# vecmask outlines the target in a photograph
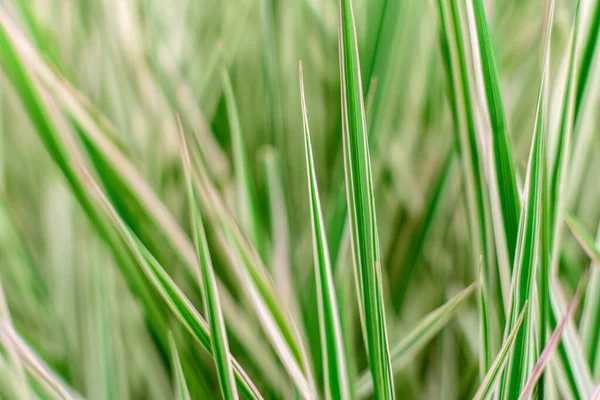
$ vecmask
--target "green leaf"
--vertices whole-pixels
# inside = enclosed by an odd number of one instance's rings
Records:
[[[369,363],[373,379],[375,397],[381,399],[393,399],[395,395],[386,326],[383,296],[379,248],[370,159],[359,60],[357,39],[352,0],[339,0],[339,57],[342,100],[343,139],[347,197],[358,298],[360,302],[363,327],[366,334],[365,341]]]
[[[197,257],[197,270],[198,278],[202,284],[202,295],[210,330],[212,350],[216,364],[218,376],[222,393],[225,400],[237,399],[238,395],[235,386],[228,341],[215,274],[212,263],[198,203],[196,191],[192,178],[191,163],[181,123],[179,121],[179,127],[182,151],[183,169],[184,169],[191,212],[191,221]]]
[[[473,399],[474,400],[486,400],[493,392],[498,382],[498,379],[506,364],[509,354],[511,354],[515,338],[522,324],[528,304],[527,302],[526,302],[514,326],[505,340],[501,348],[483,379]]]
[[[598,337],[600,337],[600,313],[597,311],[600,310],[600,264],[593,262],[590,274],[590,278],[583,303],[583,308],[580,325],[580,332],[587,361],[592,373],[592,376],[597,377],[600,370],[600,347],[598,341]],[[599,226],[595,244],[595,248],[600,248],[600,226]]]
[[[140,268],[171,310],[189,332],[205,349],[211,356],[215,357],[212,348],[212,340],[209,326],[182,291],[172,280],[160,264],[123,221],[92,177],[88,175],[85,182],[90,192],[94,194],[110,216],[112,221]],[[245,397],[251,399],[262,399],[262,397],[239,363],[234,358],[232,362],[238,387]]]
[[[496,247],[500,263],[511,263],[515,258],[518,232],[519,200],[516,182],[516,176],[510,140],[508,132],[497,69],[484,8],[482,0],[466,0],[469,34],[471,40],[474,69],[478,90],[484,96],[479,100],[484,103],[485,113],[485,121],[490,130],[489,135],[485,140],[486,148],[490,155],[488,164],[490,175],[490,196],[495,228]]]
[[[557,368],[553,369],[558,372],[556,378],[557,384],[563,396],[569,398],[588,399],[591,392],[593,383],[589,369],[584,356],[583,348],[574,325],[573,321],[569,320],[563,330],[562,335],[562,340],[558,345],[557,352],[554,364]],[[555,329],[563,318],[569,306],[564,299],[558,280],[556,276],[551,276],[550,285],[550,299],[551,311],[549,317],[549,325],[548,329]],[[581,278],[578,288],[581,289],[585,280]]]
[[[510,275],[510,269],[507,262],[498,262],[499,270],[495,271],[494,247],[492,233],[492,223],[489,211],[489,202],[482,164],[484,160],[479,149],[483,147],[477,134],[475,112],[477,106],[472,97],[473,85],[470,78],[466,44],[467,40],[463,31],[457,1],[438,0],[438,9],[443,30],[442,41],[442,54],[446,67],[450,102],[462,163],[463,179],[466,190],[466,205],[472,249],[472,264],[481,263],[480,274],[482,281],[482,289],[488,297],[489,302],[482,317],[486,319],[479,322],[488,329],[483,331],[481,355],[492,354],[494,350],[494,342],[499,341],[500,332],[496,329],[492,330],[494,326],[501,326],[504,322],[504,311],[508,306],[508,298]],[[488,367],[489,357],[483,357],[484,364],[480,364],[480,373],[482,377]]]
[[[565,219],[572,233],[588,256],[592,259],[594,265],[600,265],[600,250],[595,244],[593,239],[590,234],[586,232],[582,224],[571,214],[566,214]]]
[[[6,320],[0,318],[0,336],[3,342],[7,339],[16,352],[20,360],[28,371],[43,388],[53,399],[68,400],[75,400],[82,399],[82,396],[76,393],[73,389],[69,388],[66,384],[29,346]]]
[[[437,333],[443,329],[455,313],[460,305],[462,305],[469,296],[477,288],[477,284],[474,283],[457,294],[451,299],[441,306],[424,316],[409,333],[405,335],[401,341],[392,348],[391,358],[393,367],[396,373],[412,359],[415,354],[429,343],[429,342]],[[364,398],[369,396],[373,391],[372,378],[368,372],[363,372],[360,376],[356,384],[356,394],[358,398]]]
[[[305,99],[302,65],[300,62],[299,69],[301,100],[305,142],[305,147],[308,182],[308,191],[311,208],[311,223],[313,235],[313,243],[314,263],[318,301],[319,323],[321,335],[321,342],[324,370],[326,399],[351,399],[351,392],[340,318],[328,248],[325,230],[319,197],[311,143],[306,104]]]
[[[232,146],[238,200],[237,209],[240,220],[240,225],[244,232],[254,245],[262,259],[265,260],[265,249],[264,240],[259,214],[255,188],[251,176],[251,169],[247,158],[239,116],[231,82],[228,74],[224,70],[222,75],[224,95],[227,105],[229,123],[231,128]]]
[[[171,361],[172,365],[171,366],[174,372],[175,399],[182,400],[191,400],[186,381],[181,364],[173,336],[171,332],[169,332],[169,344],[170,342],[172,360]]]
[[[540,244],[543,233],[540,226],[542,214],[545,172],[545,159],[546,125],[545,121],[546,91],[549,57],[550,29],[545,39],[545,48],[541,82],[537,100],[536,115],[524,191],[524,203],[521,211],[515,261],[513,270],[511,298],[511,307],[509,311],[508,328],[512,330],[515,325],[518,315],[523,308],[526,301],[532,299],[536,284],[535,280],[537,261],[536,252],[540,251]],[[509,357],[507,368],[504,372],[500,392],[501,398],[514,399],[521,390],[523,382],[529,371],[531,358],[534,357],[533,319],[530,312],[526,312],[525,319],[525,329],[518,332],[515,341],[515,349]],[[554,4],[552,1],[549,18],[552,22]]]
[[[564,330],[578,306],[581,295],[581,290],[583,286],[580,284],[564,315],[548,340],[546,345],[531,372],[524,387],[519,396],[519,400],[527,400],[530,396],[534,388],[537,381],[540,377],[549,360],[551,355],[558,345]]]

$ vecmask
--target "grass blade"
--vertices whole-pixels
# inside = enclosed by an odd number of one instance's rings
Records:
[[[584,299],[582,315],[580,325],[580,333],[582,340],[588,365],[590,367],[593,377],[597,377],[600,367],[600,347],[597,339],[600,337],[600,313],[597,312],[600,308],[600,265],[593,263],[590,274],[590,278]],[[595,244],[596,249],[600,247],[600,225],[599,227]]]
[[[493,243],[487,191],[485,187],[484,172],[482,164],[485,160],[479,150],[484,147],[478,143],[480,140],[476,131],[476,115],[471,94],[473,90],[468,68],[466,47],[457,2],[445,0],[438,0],[438,8],[443,30],[442,41],[442,54],[446,67],[450,102],[462,163],[463,179],[466,192],[466,204],[469,227],[469,233],[472,244],[472,262],[474,266],[481,261],[480,275],[482,280],[482,289],[490,301],[482,317],[486,318],[479,323],[488,328],[484,332],[481,354],[493,354],[494,342],[499,341],[499,330],[491,331],[495,325],[502,326],[504,318],[504,311],[508,306],[506,299],[509,290],[510,270],[505,264],[500,263],[499,278],[502,287],[499,291],[497,287]],[[483,357],[480,369],[481,377],[488,368],[489,357]]]
[[[377,227],[373,194],[371,167],[367,136],[366,121],[361,81],[357,39],[352,0],[339,0],[339,56],[342,102],[344,157],[348,208],[351,229],[351,238],[358,296],[361,305],[368,359],[373,379],[375,397],[379,399],[393,399],[395,395],[385,318]]]
[[[444,304],[422,318],[416,325],[398,344],[393,347],[391,355],[391,362],[396,373],[421,349],[441,330],[443,329],[455,313],[460,305],[476,290],[478,284],[474,284],[464,289]],[[368,372],[363,372],[356,383],[356,394],[358,398],[364,398],[369,396],[373,391],[373,382],[371,377]]]
[[[522,324],[528,304],[527,302],[526,302],[514,326],[509,334],[506,338],[500,350],[492,363],[490,368],[483,379],[473,399],[474,400],[485,400],[491,395],[497,385],[500,374],[503,370],[509,355],[511,353],[516,336]]]
[[[519,400],[524,400],[528,399],[532,392],[538,379],[541,375],[549,360],[551,355],[557,347],[564,329],[578,305],[583,285],[580,284],[563,317],[553,332],[535,365],[524,387],[519,396]]]
[[[534,129],[524,191],[524,200],[519,223],[519,230],[512,281],[511,306],[509,313],[508,326],[512,331],[519,313],[523,308],[526,301],[533,298],[536,285],[536,269],[539,259],[540,244],[542,235],[541,226],[545,172],[545,159],[546,123],[545,119],[546,91],[548,68],[550,36],[549,29],[545,39],[545,48],[541,82],[538,96]],[[500,390],[501,397],[511,399],[515,398],[521,390],[523,380],[529,370],[529,365],[534,348],[533,327],[534,322],[529,312],[525,314],[525,329],[518,332],[515,341],[515,350],[509,358],[507,369],[504,371],[502,383]],[[549,18],[552,22],[554,4],[552,1]]]
[[[212,349],[217,368],[217,372],[224,400],[236,400],[238,396],[235,386],[228,341],[216,280],[201,216],[191,171],[191,163],[182,127],[179,120],[179,130],[182,149],[182,157],[191,212],[191,221],[197,257],[197,270],[198,278],[202,285],[203,302],[205,306],[207,318],[210,329]]]
[[[227,105],[228,117],[231,128],[233,158],[239,202],[237,208],[240,219],[240,225],[257,250],[262,259],[265,260],[265,248],[263,235],[260,222],[255,190],[250,173],[250,166],[248,161],[236,104],[232,86],[229,76],[225,71],[222,75],[224,93]]]
[[[565,219],[572,233],[588,256],[590,257],[595,265],[600,265],[600,250],[595,244],[593,239],[590,234],[586,232],[582,224],[571,214],[566,214]]]
[[[19,358],[17,350],[10,339],[5,334],[0,334],[0,343],[4,348],[11,363],[14,369],[15,378],[11,381],[14,391],[18,393],[20,397],[25,400],[29,399],[33,399],[31,391],[28,384],[23,364]],[[0,319],[4,320],[6,324],[12,326],[13,324],[2,284],[0,281]]]
[[[486,125],[490,127],[490,135],[487,139],[486,152],[489,156],[490,196],[494,225],[497,252],[500,264],[507,263],[512,272],[511,262],[515,259],[518,232],[519,200],[516,182],[516,176],[511,146],[500,88],[500,84],[482,0],[466,0],[467,12],[472,49],[472,54],[478,91],[484,104]]]
[[[562,395],[570,399],[570,397],[584,399],[588,398],[593,386],[591,375],[585,359],[582,346],[574,325],[574,321],[568,320],[563,330],[562,339],[558,345],[555,369],[558,373],[557,382]],[[551,276],[550,287],[550,302],[551,308],[549,316],[549,330],[555,329],[562,319],[568,307],[563,295],[556,276]],[[580,283],[578,288],[584,285]]]
[[[175,399],[182,400],[191,400],[183,371],[177,350],[173,337],[172,333],[169,333],[169,340],[171,349],[172,359],[172,367],[174,374]]]
[[[25,342],[8,322],[0,318],[0,334],[12,343],[21,361],[30,374],[33,376],[54,399],[71,400],[83,399],[84,398],[77,394],[62,381],[58,376]]]
[[[351,399],[351,392],[340,318],[328,248],[325,230],[319,197],[310,136],[307,111],[305,100],[302,64],[300,63],[299,68],[301,100],[304,130],[306,159],[308,179],[308,187],[311,209],[311,224],[313,232],[314,261],[317,290],[319,319],[326,391],[326,399]]]
[[[171,310],[197,341],[214,357],[210,329],[207,323],[193,306],[189,300],[169,276],[164,269],[123,221],[91,176],[87,175],[85,182],[88,186],[89,191],[94,194],[110,216],[116,228],[124,240],[139,266]],[[235,358],[232,362],[238,387],[247,399],[262,399],[261,395]]]

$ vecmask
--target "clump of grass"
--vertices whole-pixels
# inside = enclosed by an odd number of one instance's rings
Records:
[[[0,7],[0,398],[26,399],[246,398],[250,399],[537,398],[589,399],[600,394],[600,272],[600,247],[589,233],[600,219],[596,122],[600,83],[593,72],[599,66],[600,0],[572,3],[464,0],[401,2],[378,0],[299,1],[235,0],[227,2],[175,0],[170,8],[155,0],[69,2],[10,0]]]

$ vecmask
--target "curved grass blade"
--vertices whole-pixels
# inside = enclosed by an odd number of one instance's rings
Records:
[[[172,280],[160,264],[123,221],[91,176],[87,175],[85,182],[89,190],[103,206],[111,218],[113,223],[125,242],[129,250],[143,272],[171,310],[190,333],[213,358],[212,341],[209,326],[182,291]],[[247,399],[262,399],[261,395],[243,369],[234,358],[232,362],[238,388]]]
[[[79,101],[81,96],[63,81],[57,77],[40,61],[12,27],[7,33],[7,38],[17,45],[23,57],[45,83],[57,92],[58,98],[80,127],[78,131],[86,145],[86,149],[96,164],[96,170],[109,191],[112,199],[130,205],[122,214],[123,218],[132,218],[134,222],[140,219],[150,224],[152,231],[173,250],[189,272],[193,273],[193,266],[196,262],[193,247],[168,210],[128,159],[108,138],[109,134],[98,125]],[[69,162],[77,155],[77,162],[82,155],[71,148],[65,149],[64,142],[70,143],[72,138],[52,124],[53,130],[47,132],[46,127],[53,122],[34,118],[35,122],[45,123],[38,129],[49,150],[67,177],[79,201],[101,233],[106,235],[106,239],[112,247],[129,282],[142,299],[148,311],[147,315],[154,318],[165,315],[152,301],[148,288],[143,276],[119,240],[112,232],[113,228],[105,224],[103,211],[95,209],[96,205],[85,189],[80,175],[83,167],[73,169]],[[260,293],[267,303],[287,344],[298,360],[302,359],[302,345],[273,294],[274,290],[269,283],[265,267],[253,255],[253,251],[235,224],[234,219],[229,216],[222,200],[215,191],[209,194],[203,193],[200,199],[209,198],[215,204],[202,204],[213,212],[209,215],[222,227],[226,226],[235,232],[236,243],[246,262],[244,266],[252,270],[252,275],[261,289]],[[234,322],[244,318],[243,326],[253,326],[246,313],[240,311],[225,287],[221,285],[220,290],[223,309],[232,332],[253,356],[253,360],[273,386],[278,388],[282,386],[280,371],[274,371],[272,367],[275,362],[268,351],[260,351],[263,343],[253,330],[240,331]],[[151,322],[154,330],[161,335],[166,331],[166,321]],[[1,15],[4,29],[10,28],[5,16]],[[270,334],[271,343],[282,341]],[[162,345],[168,347],[165,337],[160,336]],[[37,114],[40,110],[34,108],[31,112]],[[253,281],[242,281],[246,284]]]
[[[356,29],[353,8],[351,0],[339,0],[339,53],[343,130],[344,158],[348,209],[351,228],[351,238],[358,296],[361,305],[368,359],[373,379],[375,397],[379,399],[393,399],[395,395],[386,328],[377,227],[373,191],[371,167],[367,136],[366,121],[361,81]]]
[[[228,341],[216,280],[201,216],[191,171],[191,163],[181,123],[178,119],[180,138],[181,142],[183,166],[191,211],[191,221],[197,257],[197,270],[198,278],[202,285],[202,296],[210,329],[212,351],[216,364],[219,381],[224,400],[236,400],[238,396],[235,386]]]
[[[326,235],[318,192],[310,135],[304,91],[302,64],[300,62],[299,71],[301,100],[303,119],[306,158],[311,215],[311,224],[313,232],[314,262],[317,289],[319,320],[325,380],[326,398],[331,399],[351,399],[351,393],[344,344],[338,305],[327,243]]]
[[[439,331],[443,329],[455,313],[460,305],[474,292],[477,287],[476,282],[460,292],[447,302],[425,316],[417,323],[416,327],[407,334],[398,344],[393,347],[391,355],[392,365],[396,373],[410,360],[411,360],[415,353],[422,349]],[[363,372],[360,376],[356,384],[356,396],[363,399],[373,393],[372,377],[367,372]]]
[[[171,366],[174,372],[175,399],[182,400],[191,400],[183,371],[177,350],[173,337],[172,333],[169,331],[169,341],[171,350],[172,358],[172,364]]]
[[[166,339],[163,335],[167,323],[163,316],[162,308],[149,290],[142,274],[136,268],[132,259],[92,197],[87,191],[81,177],[81,172],[85,169],[82,159],[82,155],[78,152],[72,139],[69,135],[69,129],[66,122],[49,101],[47,93],[40,87],[36,79],[31,75],[16,47],[9,30],[13,32],[15,28],[4,12],[0,10],[0,61],[6,73],[15,84],[18,95],[46,148],[65,176],[69,185],[86,213],[101,235],[109,245],[126,280],[133,293],[139,297],[145,309],[148,322],[163,348],[166,344]]]
[[[505,366],[508,359],[508,355],[511,353],[515,338],[522,324],[528,304],[528,302],[526,302],[514,326],[504,342],[496,357],[492,363],[490,368],[483,379],[473,399],[474,400],[485,400],[492,394],[495,388],[498,383],[498,379]]]
[[[564,330],[573,313],[578,306],[583,286],[581,282],[563,317],[548,340],[546,345],[529,376],[525,385],[518,398],[520,400],[525,400],[529,398],[532,393],[536,383],[542,374],[552,354],[558,345]]]

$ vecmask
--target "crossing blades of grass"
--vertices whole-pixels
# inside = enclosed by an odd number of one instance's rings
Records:
[[[519,230],[512,281],[511,306],[509,313],[508,326],[511,330],[515,326],[516,320],[526,301],[532,298],[535,290],[536,267],[538,263],[541,233],[540,228],[540,223],[542,215],[543,193],[545,174],[545,157],[546,128],[545,115],[547,82],[550,29],[545,39],[545,48],[541,82],[538,97],[532,142],[526,177],[524,192],[524,202],[519,223]],[[521,390],[524,377],[529,373],[529,362],[534,355],[533,327],[534,322],[531,313],[526,313],[525,318],[524,329],[519,331],[515,339],[515,351],[510,355],[507,368],[504,372],[500,392],[502,398],[515,399]],[[550,11],[549,22],[553,17],[553,2]]]
[[[0,334],[0,345],[2,345],[7,355],[8,363],[13,369],[13,375],[11,381],[13,391],[25,400],[33,399],[31,390],[28,384],[24,366],[12,341],[4,334]],[[12,326],[12,321],[1,281],[0,284],[0,320],[3,320],[8,326]]]
[[[148,289],[143,277],[135,267],[130,256],[114,232],[100,209],[86,189],[79,173],[84,169],[81,153],[76,150],[66,122],[54,105],[50,104],[47,93],[38,84],[36,80],[25,66],[20,54],[16,51],[9,30],[14,29],[6,14],[0,10],[0,61],[6,73],[16,85],[17,92],[23,105],[48,151],[63,172],[73,192],[88,216],[113,251],[118,264],[131,289],[140,299],[145,308],[148,322],[162,346],[166,345],[166,337],[161,333],[165,331],[166,322],[163,316],[162,309]]]
[[[306,160],[308,179],[308,191],[311,207],[311,224],[313,232],[314,264],[317,289],[319,319],[326,391],[326,399],[351,399],[351,393],[347,365],[336,292],[334,283],[318,191],[310,135],[307,110],[305,101],[302,63],[299,67],[301,100],[304,130]]]
[[[398,372],[401,368],[441,330],[445,327],[457,310],[477,287],[475,283],[460,292],[447,302],[425,316],[417,323],[415,328],[408,332],[399,343],[393,347],[391,355],[391,360],[394,372]],[[373,382],[369,372],[364,372],[360,376],[356,384],[356,394],[358,398],[365,398],[373,393]]]
[[[379,399],[393,399],[395,395],[384,311],[378,238],[371,170],[360,70],[357,39],[352,0],[340,0],[338,4],[339,8],[339,58],[340,70],[345,174],[348,208],[351,230],[351,238],[358,296],[362,311],[368,359],[373,379],[375,397]]]
[[[482,381],[473,399],[474,400],[486,400],[494,391],[501,373],[503,370],[509,355],[512,351],[512,347],[516,336],[522,324],[528,304],[528,302],[526,302],[514,326],[504,342],[501,348]]]
[[[519,400],[527,400],[530,396],[538,379],[539,379],[551,356],[561,339],[562,334],[573,313],[577,309],[583,286],[580,282],[580,287],[578,288],[563,317],[548,340],[546,345],[530,374],[524,387],[519,396]],[[582,281],[586,281],[585,276]]]
[[[574,236],[587,254],[593,261],[595,265],[600,265],[600,250],[595,244],[593,239],[590,234],[586,232],[582,224],[571,214],[567,214],[565,218]]]
[[[98,201],[102,204],[135,260],[140,268],[174,314],[198,342],[214,357],[209,326],[182,291],[173,281],[158,262],[123,221],[91,176],[86,175],[85,182],[90,193],[97,197]],[[232,362],[238,387],[245,397],[251,399],[262,399],[261,395],[243,369],[234,358]]]
[[[582,345],[572,320],[568,320],[562,332],[562,339],[558,344],[554,365],[554,369],[557,373],[555,379],[562,396],[568,398],[578,398],[585,399],[589,397],[593,386],[593,383],[589,369],[585,359]],[[555,276],[551,275],[549,284],[550,296],[549,330],[555,329],[559,324],[568,308],[568,304],[564,299],[558,278]],[[584,282],[587,282],[587,277],[585,276],[580,279],[578,288],[585,287]]]
[[[68,400],[77,400],[84,398],[77,394],[63,382],[55,372],[31,349],[8,322],[0,318],[0,335],[11,342],[21,361],[27,370],[53,399]]]
[[[467,51],[457,2],[445,0],[437,0],[442,29],[442,54],[447,72],[449,98],[462,162],[463,181],[465,188],[469,233],[472,243],[472,261],[474,266],[478,260],[482,262],[480,274],[483,286],[479,289],[488,296],[488,302],[480,323],[488,329],[482,329],[482,347],[483,363],[479,365],[482,377],[488,367],[489,358],[484,356],[491,354],[494,350],[493,342],[499,342],[500,330],[492,331],[494,321],[498,321],[497,325],[502,325],[504,312],[508,305],[506,300],[509,289],[510,272],[506,264],[499,263],[499,274],[502,285],[502,292],[496,290],[493,271],[496,264],[493,255],[494,251],[487,192],[485,188],[484,173],[482,166],[485,160],[479,149],[483,147],[477,144],[479,140],[476,130],[476,117],[471,94],[473,90],[468,70]],[[495,291],[501,297],[492,296]]]
[[[179,120],[179,130],[181,143],[183,166],[191,211],[191,221],[197,257],[197,274],[202,286],[202,295],[210,330],[212,349],[217,368],[217,372],[224,400],[237,399],[238,395],[235,386],[228,341],[215,274],[213,268],[196,193],[191,171],[191,163],[181,123]]]
[[[600,314],[598,311],[600,308],[600,267],[597,263],[593,262],[590,273],[590,281],[587,288],[583,304],[583,308],[580,326],[580,332],[587,361],[592,373],[592,376],[596,378],[600,367],[600,347],[598,341],[598,337],[600,337]],[[600,226],[596,238],[595,247],[600,249]]]
[[[193,248],[184,233],[167,209],[127,158],[107,137],[107,133],[99,128],[77,101],[77,97],[68,86],[49,73],[23,44],[23,40],[17,38],[15,29],[7,23],[6,15],[1,17],[7,34],[7,44],[16,43],[43,80],[54,89],[79,126],[78,130],[94,163],[96,170],[106,186],[112,200],[128,207],[121,211],[123,218],[128,218],[133,225],[142,220],[150,224],[152,238],[149,244],[163,243],[173,250],[180,261],[193,273],[193,266],[196,262]],[[260,298],[264,298],[268,312],[274,316],[276,322],[267,329],[272,343],[277,343],[280,357],[283,351],[291,351],[297,360],[302,360],[302,346],[275,295],[264,266],[237,226],[234,219],[228,214],[223,201],[206,176],[203,187],[198,188],[202,205],[210,211],[209,216],[219,228],[233,232],[234,242],[244,261],[242,265],[250,271],[251,280],[242,280],[241,285],[255,285],[259,288]],[[118,239],[114,237],[113,228],[105,224],[102,208],[97,209],[93,199],[86,190],[81,175],[83,167],[73,168],[71,164],[76,159],[79,163],[82,156],[75,148],[64,124],[57,127],[49,120],[33,119],[41,124],[39,132],[72,186],[73,191],[100,231],[106,235],[119,260],[119,266],[126,267],[124,272],[139,295],[150,297],[146,283]],[[241,331],[235,328],[239,325],[233,322],[241,318],[248,319],[245,313],[241,312],[222,284],[220,290],[223,310],[228,319],[231,330],[243,344],[263,343],[254,337],[254,330]],[[248,350],[254,361],[263,371],[267,379],[274,380],[274,386],[281,386],[276,381],[281,374],[270,372],[268,366],[273,364],[270,354],[255,346],[249,346]],[[161,317],[164,313],[156,310],[156,304],[149,304],[147,315],[153,318]],[[47,111],[43,102],[31,110],[32,114]],[[155,329],[162,335],[165,331],[164,327]],[[239,326],[250,326],[249,320]],[[212,191],[206,194],[208,184]],[[23,92],[23,96],[29,96],[30,92]],[[53,115],[57,119],[56,109]],[[53,129],[48,131],[48,124]],[[68,148],[65,143],[71,144]],[[280,335],[285,337],[282,341]]]
[[[172,358],[171,361],[172,365],[171,366],[174,372],[175,399],[180,400],[191,400],[186,381],[181,364],[173,336],[171,332],[169,332],[169,341],[171,350],[171,354]]]

